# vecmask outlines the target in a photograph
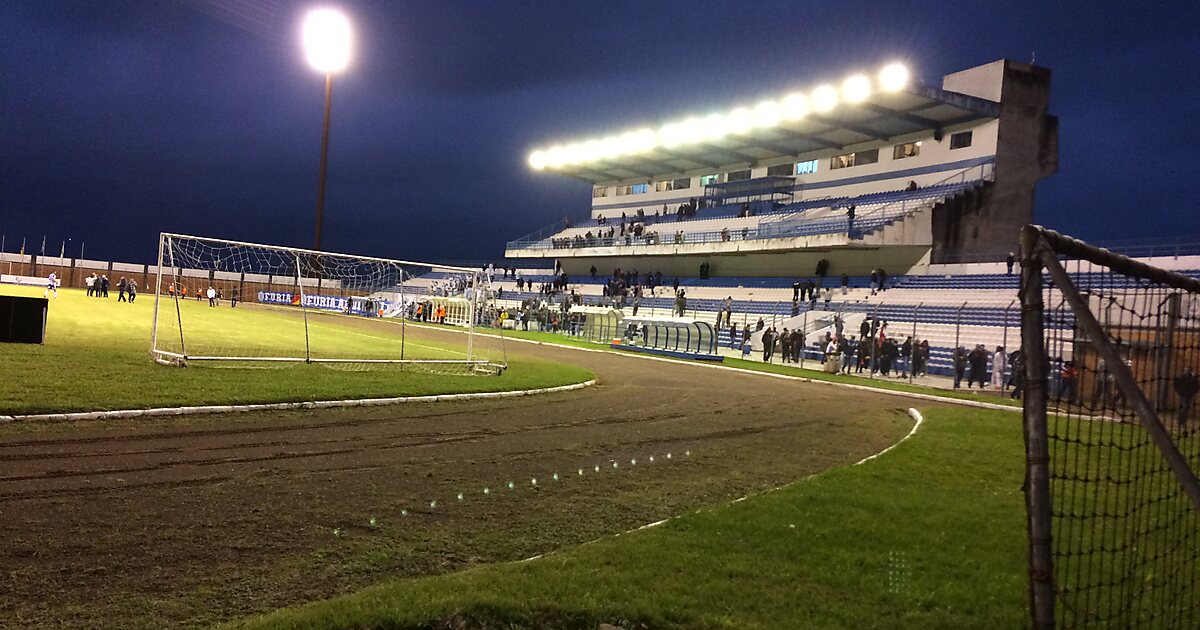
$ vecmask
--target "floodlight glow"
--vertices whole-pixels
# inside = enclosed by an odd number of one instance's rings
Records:
[[[658,143],[663,146],[669,148],[678,146],[686,142],[685,136],[684,138],[682,125],[678,123],[669,123],[660,128],[658,132]]]
[[[843,82],[841,92],[842,99],[846,102],[853,103],[860,103],[866,100],[870,96],[871,90],[870,78],[860,74],[849,77]]]
[[[681,121],[665,123],[657,129],[643,128],[605,137],[538,149],[528,155],[529,166],[535,170],[556,169],[564,166],[613,159],[663,148],[673,148],[685,145],[718,140],[730,134],[743,134],[757,128],[772,128],[784,122],[802,119],[811,112],[829,112],[842,103],[861,103],[868,99],[874,91],[893,92],[903,89],[910,81],[909,71],[902,63],[892,63],[882,68],[876,80],[864,74],[857,74],[847,78],[838,86],[831,84],[820,85],[810,93],[793,92],[778,100],[765,100],[752,107],[738,106],[726,114],[716,113],[701,117],[689,117]]]
[[[636,465],[636,459],[631,459],[631,465]]]
[[[594,469],[595,472],[599,472],[600,470],[600,466],[596,465]]]
[[[577,474],[578,476],[582,476],[584,474],[582,468],[580,468],[579,470],[578,468]]]
[[[307,61],[312,67],[320,72],[328,74],[342,71],[347,67],[350,59],[353,38],[349,21],[343,13],[333,9],[324,8],[310,11],[303,20],[302,39]]]
[[[437,504],[437,502],[436,500],[432,500],[430,503],[430,508],[436,508]]]
[[[721,114],[711,114],[703,119],[699,135],[701,139],[708,140],[713,140],[720,139],[729,133],[729,124],[727,118]]]
[[[513,489],[514,487],[514,483],[515,482],[509,481],[507,485],[509,489]]]
[[[797,120],[803,117],[809,113],[809,100],[803,93],[794,93],[785,97],[782,102],[781,113],[785,120]]]
[[[649,456],[649,462],[653,463],[655,460],[653,455]]]
[[[531,485],[537,485],[537,480],[538,479],[535,478],[531,479]]]
[[[755,106],[754,111],[754,124],[756,127],[767,128],[777,126],[782,117],[782,113],[779,104],[774,101],[769,100],[762,102]]]
[[[486,486],[483,490],[483,494],[488,495],[490,494],[490,489],[487,487]]]
[[[754,127],[754,115],[750,109],[744,107],[740,107],[731,111],[727,118],[728,129],[734,133],[739,134],[749,131]]]
[[[553,480],[558,481],[559,479],[559,475],[556,473],[555,472],[552,476]]]
[[[822,85],[814,90],[810,98],[812,109],[818,112],[827,112],[833,109],[838,103],[838,91],[831,85]]]
[[[704,132],[704,122],[700,119],[695,117],[691,117],[681,122],[679,130],[683,143],[694,143],[702,140]]]
[[[886,92],[894,92],[902,89],[908,84],[909,78],[909,71],[903,64],[897,63],[893,63],[884,67],[881,71],[879,77],[879,83],[880,89]]]

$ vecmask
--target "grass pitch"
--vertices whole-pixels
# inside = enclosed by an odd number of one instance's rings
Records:
[[[10,415],[191,405],[264,403],[515,390],[579,383],[592,377],[586,368],[527,358],[515,358],[506,372],[498,377],[436,374],[382,365],[368,367],[310,364],[192,363],[193,367],[178,369],[154,364],[149,354],[154,295],[142,294],[134,304],[118,303],[115,290],[108,299],[87,297],[83,291],[67,289],[50,303],[45,345],[0,344],[0,415]],[[180,304],[189,354],[234,353],[304,357],[305,343],[300,313],[243,303],[233,310],[227,302],[216,309],[193,299]],[[310,340],[313,356],[399,357],[400,327],[378,322],[366,330],[359,318],[310,314]],[[404,345],[407,358],[457,359],[465,357],[465,347],[421,339],[419,329],[410,328]],[[161,347],[178,350],[178,330],[173,301],[163,301],[160,316]],[[42,296],[42,288],[0,285],[0,294]]]

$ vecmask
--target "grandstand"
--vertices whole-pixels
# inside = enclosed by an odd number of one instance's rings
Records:
[[[809,336],[808,356],[820,356],[817,340],[840,325],[845,336],[856,335],[864,318],[888,321],[892,335],[927,340],[931,345],[930,372],[950,372],[953,347],[1017,345],[1017,279],[1002,262],[1017,249],[1018,228],[1032,221],[1036,184],[1057,170],[1057,119],[1049,114],[1050,70],[1005,59],[943,76],[936,86],[923,83],[898,64],[887,65],[876,75],[856,75],[842,82],[730,109],[728,113],[666,121],[660,126],[540,148],[529,156],[535,170],[588,182],[593,188],[588,213],[508,242],[505,255],[521,277],[522,291],[510,274],[492,284],[502,303],[524,311],[543,325],[552,323],[535,313],[553,311],[555,302],[636,308],[652,315],[678,314],[675,286],[686,294],[685,316],[714,323],[728,297],[737,331],[762,319],[766,327],[801,329]],[[742,333],[722,328],[719,341],[731,354],[743,352]],[[819,286],[815,299],[797,299],[794,283],[811,281]],[[567,284],[563,295],[540,290],[545,283]],[[1200,261],[1173,259],[1171,264],[1200,269]],[[758,333],[750,347],[760,349]]]

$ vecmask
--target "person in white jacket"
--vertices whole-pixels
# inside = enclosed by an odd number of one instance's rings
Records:
[[[1004,348],[998,346],[992,357],[992,386],[1003,391],[1005,369],[1007,362],[1007,356]]]

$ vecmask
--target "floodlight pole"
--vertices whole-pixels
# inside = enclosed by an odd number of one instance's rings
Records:
[[[322,230],[326,181],[328,144],[330,123],[332,82],[332,73],[326,73],[324,110],[318,193],[316,212],[314,249],[320,251],[322,244]]]

